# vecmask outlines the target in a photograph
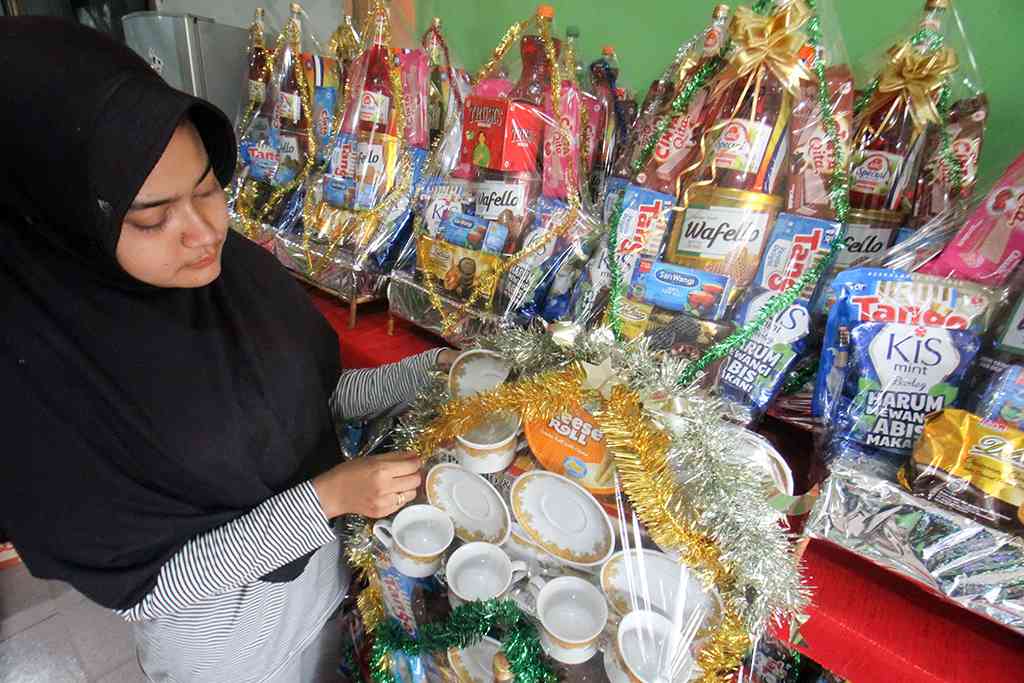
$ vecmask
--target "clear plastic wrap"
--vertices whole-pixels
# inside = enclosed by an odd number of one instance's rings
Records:
[[[922,225],[954,203],[970,198],[973,188],[983,139],[988,106],[960,17],[950,0],[926,0],[920,18],[879,60],[871,79],[858,99],[852,139],[853,153],[851,164],[851,208],[858,211],[882,212],[881,231],[886,223]],[[891,229],[879,235],[895,237]],[[874,221],[863,221],[864,226],[872,226]]]
[[[262,17],[258,12],[251,31],[249,86],[250,90],[249,106],[242,112],[239,122],[239,172],[236,176],[232,196],[232,206],[238,226],[247,234],[254,237],[275,224],[288,204],[288,200],[308,176],[316,160],[317,140],[313,132],[312,91],[303,62],[303,28],[300,5],[294,4],[272,51],[261,45]]]
[[[741,425],[755,422],[779,392],[785,375],[811,348],[811,303],[841,230],[836,217],[841,196],[852,112],[852,77],[834,14],[829,3],[794,0],[739,8],[730,22],[726,7],[716,7],[703,39],[693,40],[679,63],[680,78],[655,123],[655,132],[629,162],[632,175],[621,194],[606,206],[615,240],[615,261],[624,298],[614,309],[624,338],[647,337],[656,347],[697,359],[715,347],[717,363],[703,366],[705,384],[725,400],[724,406]],[[599,286],[584,277],[578,285],[573,310],[579,323],[598,319],[589,302],[613,297],[614,277],[593,266],[586,271],[606,277]]]
[[[601,226],[583,207],[579,143],[582,100],[573,69],[563,72],[562,42],[554,37],[551,9],[542,5],[534,18],[513,25],[499,45],[495,56],[473,80],[472,88],[459,87],[459,101],[451,102],[449,121],[439,139],[438,153],[429,165],[418,193],[412,242],[389,286],[392,313],[440,334],[457,344],[466,343],[465,330],[490,329],[492,317],[501,326],[525,324],[534,319],[556,319],[568,309],[571,287],[600,238]],[[514,81],[500,74],[519,74]]]
[[[618,346],[605,329],[588,334],[564,325],[548,331],[509,331],[479,339],[484,347],[464,352],[401,419],[400,444],[425,458],[424,494],[393,517],[357,534],[352,547],[369,550],[370,586],[379,585],[381,596],[363,593],[358,602],[366,612],[378,600],[389,623],[376,631],[380,651],[392,652],[400,630],[446,648],[420,656],[373,660],[402,680],[543,680],[546,671],[565,681],[649,681],[732,680],[749,646],[763,637],[771,622],[789,619],[806,604],[798,562],[775,499],[793,494],[793,477],[784,460],[764,438],[722,421],[715,406],[696,399],[673,382],[678,365],[662,368],[657,356],[641,345]],[[410,566],[407,555],[414,519],[431,528],[428,566]]]
[[[1011,246],[1020,165],[1016,161],[964,221],[962,211],[950,209],[932,220],[877,261],[880,267],[855,267],[837,275],[830,286],[831,300],[814,397],[814,411],[824,428],[830,474],[807,526],[810,533],[851,549],[888,568],[913,578],[947,598],[1019,631],[1022,627],[1020,597],[1024,492],[1021,455],[1024,451],[1022,369],[1020,290],[1024,276]]]

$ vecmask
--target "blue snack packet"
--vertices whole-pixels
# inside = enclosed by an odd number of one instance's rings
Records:
[[[602,217],[605,222],[609,222],[611,218],[619,198],[623,196],[629,183],[627,179],[619,177],[609,177],[606,182]]]
[[[906,456],[910,454],[928,415],[956,405],[960,387],[980,347],[979,336],[968,330],[895,323],[867,322],[855,326],[849,333],[848,367],[841,392],[837,399],[832,427],[834,440],[851,442],[859,447],[896,456]]]
[[[807,300],[799,299],[770,320],[743,345],[726,356],[719,368],[717,379],[717,390],[725,399],[747,410],[746,422],[750,423],[760,417],[781,389],[789,371],[807,348],[810,325],[810,312]],[[735,320],[738,328],[756,318],[761,309],[775,296],[776,292],[754,287],[740,302]]]
[[[829,311],[812,409],[815,416],[827,421],[832,419],[840,390],[844,384],[844,376],[848,368],[849,337],[857,326],[866,323],[886,323],[954,330],[968,330],[980,335],[987,327],[995,297],[991,291],[978,285],[893,269],[869,268],[855,268],[837,274],[829,287],[837,297]]]
[[[1020,430],[1024,430],[1024,367],[1017,365],[1011,365],[995,376],[991,382],[986,386],[975,410],[975,414],[984,419],[1008,426]]]
[[[728,355],[719,367],[717,387],[721,396],[739,408],[742,414],[734,414],[733,418],[750,423],[758,419],[781,389],[789,372],[808,349],[811,330],[811,305],[819,284],[813,283],[802,290],[799,297],[785,310],[779,313],[745,344]],[[753,321],[772,297],[793,287],[805,273],[827,257],[840,226],[836,222],[785,213],[779,215],[767,242],[758,270],[751,287],[736,308],[734,321],[739,328]]]
[[[636,301],[653,305],[674,312],[685,312],[697,318],[714,321],[723,318],[730,297],[732,282],[728,276],[662,262],[644,257],[637,262],[630,282],[629,297]]]
[[[459,213],[449,216],[442,222],[441,227],[443,237],[447,242],[466,248],[499,255],[504,249],[508,236],[508,228],[501,223]]]

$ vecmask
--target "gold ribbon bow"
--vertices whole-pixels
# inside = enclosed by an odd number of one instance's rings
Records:
[[[936,105],[937,93],[941,89],[946,77],[958,68],[958,57],[952,49],[945,47],[923,54],[908,41],[890,50],[889,59],[879,79],[878,93],[899,93],[907,99],[915,130],[919,132],[929,125],[941,123],[941,116]],[[864,116],[869,117],[883,105],[889,98],[876,97]]]
[[[801,81],[813,80],[814,76],[802,59],[800,53],[807,41],[801,29],[813,15],[802,0],[793,0],[788,5],[778,8],[773,15],[763,16],[744,6],[737,9],[733,17],[730,28],[734,49],[728,64],[719,77],[715,90],[716,96],[738,79],[754,74],[762,67],[769,69],[792,95],[798,95]]]

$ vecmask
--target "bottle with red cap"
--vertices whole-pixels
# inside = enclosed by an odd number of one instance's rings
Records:
[[[392,90],[390,74],[390,48],[385,41],[386,31],[384,23],[387,19],[379,13],[372,15],[375,25],[369,28],[372,38],[372,43],[363,57],[365,61],[365,73],[361,84],[361,92],[357,110],[358,114],[357,129],[362,132],[371,133],[387,133],[392,104]]]
[[[907,99],[901,90],[890,92],[876,92],[855,120],[852,145],[850,205],[852,209],[890,211],[903,214],[909,207],[909,202],[920,167],[925,135],[915,126]],[[927,0],[917,33],[921,40],[911,39],[914,44],[908,47],[922,54],[940,49],[948,15],[949,0]]]

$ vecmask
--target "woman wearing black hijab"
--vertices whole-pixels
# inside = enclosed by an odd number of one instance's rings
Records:
[[[309,647],[348,589],[348,576],[329,520],[347,511],[384,517],[411,500],[420,481],[418,460],[404,453],[341,464],[331,416],[365,417],[412,398],[433,366],[449,363],[451,352],[437,350],[373,371],[340,371],[336,336],[302,291],[266,252],[229,230],[224,191],[236,162],[232,125],[217,108],[170,88],[130,50],[88,29],[46,19],[0,19],[0,130],[7,132],[0,162],[0,418],[6,443],[0,458],[0,525],[35,576],[68,582],[91,599],[134,622],[142,667],[153,681],[310,681]]]

